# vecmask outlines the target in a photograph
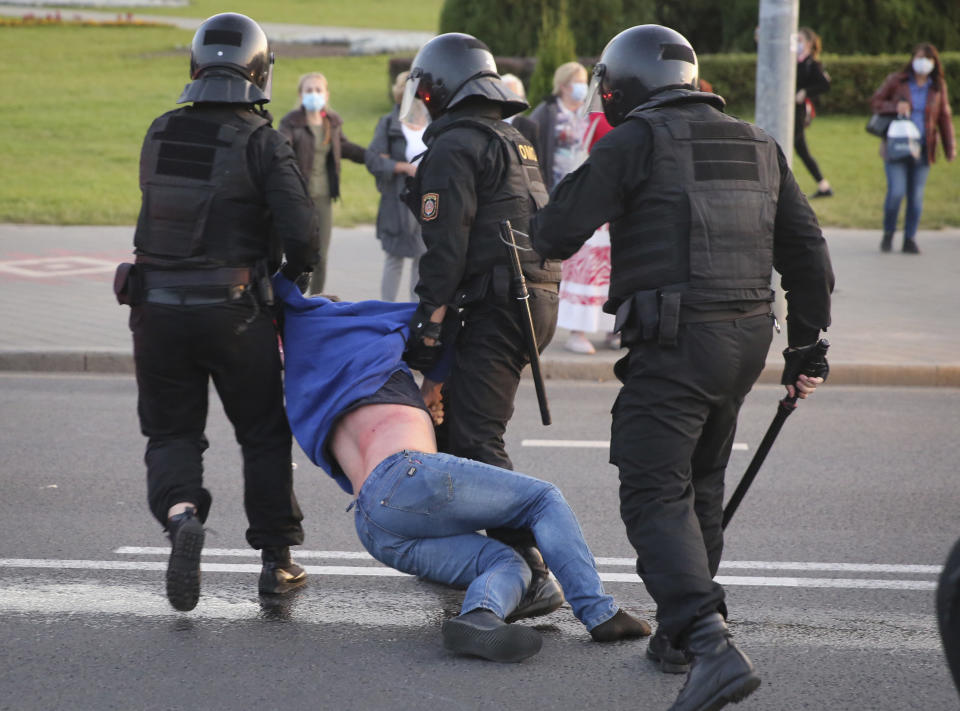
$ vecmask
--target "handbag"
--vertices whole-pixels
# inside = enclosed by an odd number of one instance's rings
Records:
[[[874,113],[870,118],[866,126],[866,131],[875,136],[882,138],[886,137],[890,123],[897,117],[893,114],[882,114]]]
[[[921,136],[919,130],[911,120],[906,118],[895,118],[888,127],[885,157],[887,161],[916,160],[920,158],[921,150]]]

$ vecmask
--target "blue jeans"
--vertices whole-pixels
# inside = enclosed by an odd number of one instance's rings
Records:
[[[885,233],[895,232],[901,201],[906,197],[906,208],[904,228],[905,239],[914,240],[922,211],[923,194],[930,168],[930,166],[924,154],[919,161],[884,161],[887,180],[887,191],[884,204],[884,213],[883,228]]]
[[[618,609],[612,597],[604,592],[591,554],[575,516],[558,489],[550,483],[504,469],[450,455],[403,451],[388,457],[376,467],[362,487],[356,502],[355,522],[360,541],[373,557],[392,568],[433,581],[467,589],[460,614],[483,607],[504,618],[517,606],[532,576],[527,564],[514,549],[476,531],[499,527],[531,528],[544,559],[561,584],[575,615],[589,630],[611,618]]]

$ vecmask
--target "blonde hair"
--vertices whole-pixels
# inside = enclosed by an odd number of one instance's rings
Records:
[[[555,70],[553,78],[553,95],[558,96],[560,95],[562,87],[567,84],[579,73],[587,74],[586,68],[577,61],[562,64]]]
[[[395,103],[399,104],[402,100],[405,89],[405,85],[411,71],[403,71],[398,74],[391,89],[392,95]]]
[[[511,73],[508,73],[501,75],[501,80],[508,85],[508,88],[522,98],[527,98],[522,80],[517,76]],[[513,86],[519,87],[519,91],[514,91]]]
[[[311,72],[303,75],[299,78],[297,88],[297,96],[295,105],[295,109],[302,109],[302,96],[304,84],[311,79],[318,79],[322,81],[329,94],[329,86],[326,78],[322,73],[316,72]],[[325,136],[323,142],[324,145],[329,144],[331,140],[330,120],[328,116],[324,115],[322,122],[324,129]]]

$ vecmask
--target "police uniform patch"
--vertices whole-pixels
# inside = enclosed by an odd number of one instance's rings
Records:
[[[427,193],[422,196],[421,211],[421,220],[428,221],[434,220],[438,216],[439,204],[439,197],[438,193]]]

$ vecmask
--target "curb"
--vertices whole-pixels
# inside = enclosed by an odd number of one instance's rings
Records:
[[[0,349],[0,372],[119,374],[134,374],[133,354],[127,349],[74,349],[52,348],[30,350]],[[892,364],[832,363],[829,381],[835,385],[893,386],[904,387],[960,387],[960,364]],[[613,371],[614,361],[585,358],[553,358],[546,356],[540,361],[545,379],[583,380],[599,382],[616,381]],[[770,360],[757,382],[761,384],[778,384],[782,365],[779,360]],[[524,378],[530,378],[529,368],[524,370]]]

